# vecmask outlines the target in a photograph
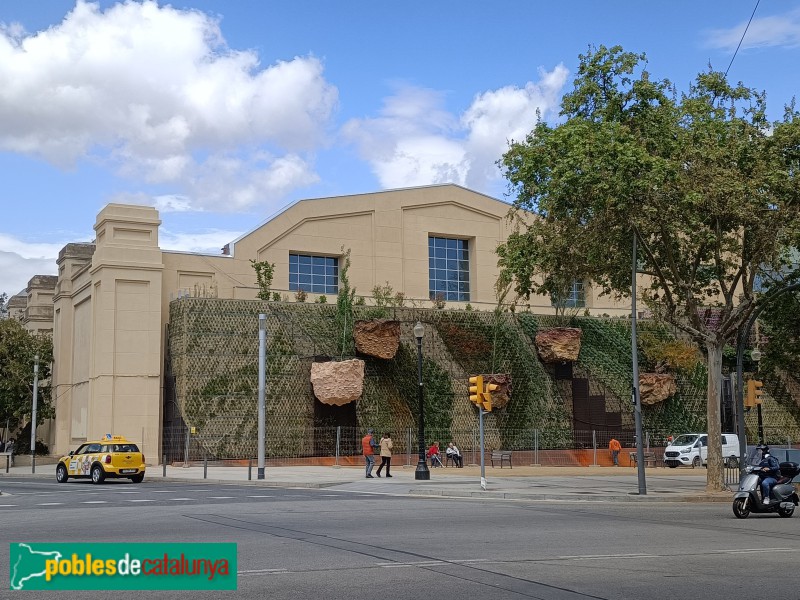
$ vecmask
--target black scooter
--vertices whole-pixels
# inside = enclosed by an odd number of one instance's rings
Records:
[[[756,513],[766,513],[777,512],[782,517],[791,517],[796,507],[800,501],[791,480],[800,474],[800,464],[791,462],[782,462],[780,466],[781,477],[771,491],[769,504],[763,503],[759,493],[761,481],[765,474],[756,467],[750,466],[746,467],[747,472],[741,479],[738,490],[734,495],[733,506],[733,512],[736,517],[742,519],[747,518],[751,512]]]

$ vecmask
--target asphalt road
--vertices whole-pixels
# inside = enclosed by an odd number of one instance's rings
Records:
[[[0,562],[3,566],[0,598],[19,596],[8,589],[9,542],[87,541],[110,542],[237,542],[238,548],[239,589],[235,592],[203,592],[207,598],[323,598],[327,600],[370,598],[464,598],[572,600],[595,598],[630,600],[691,597],[709,600],[758,597],[798,599],[800,592],[796,570],[800,555],[800,516],[785,520],[773,515],[753,515],[743,522],[734,518],[729,504],[649,503],[557,503],[419,498],[315,489],[277,489],[258,486],[146,482],[137,486],[124,481],[98,486],[76,481],[61,486],[46,481],[2,478],[2,488],[13,495],[0,497]],[[26,598],[108,598],[109,592],[23,592]],[[198,592],[135,592],[138,598],[194,598]]]

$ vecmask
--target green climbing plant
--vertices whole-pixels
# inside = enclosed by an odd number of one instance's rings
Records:
[[[250,262],[256,274],[257,285],[259,289],[259,291],[257,295],[259,299],[266,301],[270,300],[271,296],[270,290],[274,276],[275,264],[267,261],[257,261],[250,258]]]

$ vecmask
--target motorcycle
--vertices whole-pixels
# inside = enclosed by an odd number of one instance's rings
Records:
[[[766,513],[777,512],[782,517],[788,518],[792,516],[796,507],[800,501],[791,480],[800,474],[800,464],[792,462],[781,462],[780,467],[781,476],[771,490],[769,504],[762,502],[760,491],[760,485],[765,473],[754,466],[746,466],[746,473],[741,480],[733,501],[733,513],[737,518],[744,519],[748,517],[750,513]]]

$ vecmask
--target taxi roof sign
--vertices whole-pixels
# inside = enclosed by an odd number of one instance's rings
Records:
[[[112,435],[107,433],[102,437],[101,441],[127,442],[127,440],[124,436],[118,435]]]

